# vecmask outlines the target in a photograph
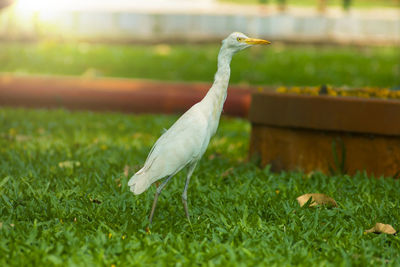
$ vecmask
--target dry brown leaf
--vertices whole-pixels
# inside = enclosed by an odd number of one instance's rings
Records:
[[[210,155],[209,155],[208,159],[211,160],[221,157],[221,154],[217,152],[215,153],[214,153]]]
[[[216,156],[213,154],[211,154],[208,158],[209,160],[213,160]]]
[[[121,187],[122,186],[121,182],[121,178],[117,178],[116,180],[115,178],[115,181],[118,187]]]
[[[27,135],[21,135],[17,134],[15,137],[15,140],[18,142],[22,142],[30,140],[32,137]]]
[[[103,202],[99,201],[101,200],[95,199],[90,198],[90,201],[97,204],[101,204]]]
[[[130,168],[128,165],[125,165],[124,168],[124,174],[127,178],[129,176],[129,172]]]
[[[0,222],[0,230],[3,226],[3,222]],[[12,227],[16,226],[12,223],[10,224],[8,225]]]
[[[37,132],[40,134],[44,134],[45,133],[45,129],[41,127],[37,129]]]
[[[305,194],[297,198],[297,200],[299,204],[301,207],[308,202],[310,198],[312,198],[310,206],[325,205],[333,207],[337,207],[338,206],[335,200],[332,198],[324,194],[318,193],[314,193],[310,194]]]
[[[221,178],[225,178],[230,175],[233,171],[234,170],[233,167],[231,167],[229,168],[221,174]]]
[[[150,228],[147,226],[145,230],[147,234],[151,234]]]
[[[393,235],[396,234],[396,231],[391,225],[387,224],[380,223],[376,223],[374,227],[365,231],[367,233],[374,233],[378,234],[382,233],[391,234]]]
[[[162,56],[166,56],[170,54],[171,52],[171,47],[169,45],[165,44],[160,44],[155,46],[155,53],[158,55]]]
[[[78,167],[82,164],[78,161],[65,161],[63,162],[59,162],[58,166],[61,168],[71,169],[75,167]]]

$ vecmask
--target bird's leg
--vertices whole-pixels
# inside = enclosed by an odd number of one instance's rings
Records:
[[[191,177],[196,166],[197,162],[195,163],[190,165],[188,170],[187,177],[184,189],[182,196],[182,199],[186,216],[190,223],[190,218],[188,210],[187,201],[187,192],[190,180]]]
[[[149,218],[149,227],[150,227],[156,206],[158,199],[158,198],[161,193],[161,192],[166,185],[172,177],[174,175],[172,175],[168,177],[161,185],[157,187],[153,203],[151,212]]]

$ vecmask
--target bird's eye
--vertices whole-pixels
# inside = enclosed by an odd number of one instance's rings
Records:
[[[243,39],[244,38],[238,37],[237,36],[237,41],[241,42]]]

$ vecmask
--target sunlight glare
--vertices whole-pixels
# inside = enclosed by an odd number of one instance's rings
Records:
[[[54,19],[58,15],[60,11],[64,10],[70,4],[68,0],[60,0],[56,1],[52,0],[17,0],[15,7],[16,13],[20,16],[24,17],[28,17],[34,14],[39,14],[41,19],[47,21],[45,20],[50,20]]]
[[[63,1],[45,0],[18,0],[16,3],[16,9],[25,12],[39,12],[47,10],[53,10],[53,11],[62,9],[62,7],[69,1],[65,0]]]

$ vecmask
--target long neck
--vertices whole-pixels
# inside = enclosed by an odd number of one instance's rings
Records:
[[[226,48],[224,44],[219,52],[218,59],[218,69],[215,75],[214,82],[207,94],[204,98],[202,102],[206,104],[207,111],[210,114],[211,118],[215,125],[214,124],[212,128],[215,133],[218,124],[220,116],[227,94],[227,90],[229,82],[230,74],[230,64],[233,54],[232,50]]]
[[[218,57],[218,67],[217,71],[215,75],[214,82],[204,99],[208,102],[211,102],[212,108],[216,108],[216,113],[221,113],[223,105],[225,101],[230,77],[230,64],[233,54],[233,52],[229,49],[228,49],[223,45],[220,50]]]
[[[218,56],[218,69],[215,75],[215,77],[213,85],[209,91],[213,91],[217,93],[221,93],[226,94],[227,88],[229,83],[230,75],[230,64],[233,54],[231,50],[225,48],[225,46],[222,46]]]

